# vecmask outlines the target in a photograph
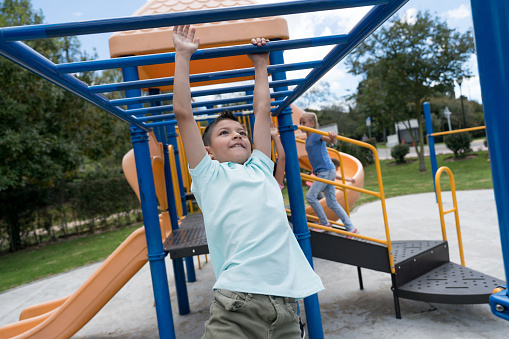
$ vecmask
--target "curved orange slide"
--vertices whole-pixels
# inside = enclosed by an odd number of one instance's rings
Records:
[[[342,161],[345,175],[346,178],[353,178],[356,183],[346,182],[345,185],[362,188],[364,184],[364,172],[362,164],[358,159],[348,154],[329,149],[329,156]],[[296,143],[300,167],[307,170],[312,171],[304,144],[300,142]],[[360,195],[360,192],[347,189],[348,205],[351,210]],[[325,197],[319,201],[326,214],[328,219],[334,221],[338,219],[336,215],[331,209],[327,207]],[[300,117],[304,111],[300,108],[294,105],[291,105],[293,113],[292,116],[294,124],[298,126]],[[344,195],[343,190],[336,190],[336,197],[339,204],[346,210],[345,198]],[[304,141],[306,137],[305,133],[299,130],[295,130],[296,139]],[[317,215],[309,205],[306,209],[306,214],[311,215]],[[337,175],[341,176],[341,172],[338,168]],[[340,180],[334,180],[339,183],[343,182]]]
[[[132,233],[103,263],[76,292],[67,297],[29,307],[21,313],[19,322],[0,327],[0,338],[11,338],[15,339],[28,338],[69,338],[85,325],[144,265],[147,261],[147,250],[144,226]]]
[[[148,253],[145,234],[145,228],[141,227],[133,232],[103,263],[85,282],[79,289],[70,296],[29,307],[22,311],[19,322],[6,325],[0,328],[0,339],[9,338],[15,339],[28,338],[54,339],[59,338],[69,338],[78,331],[99,312],[99,310],[146,264]],[[165,239],[171,232],[171,222],[167,210],[166,192],[164,174],[164,158],[162,144],[157,142],[154,133],[149,132],[149,145],[157,199],[164,212],[159,215],[162,238]],[[140,198],[135,163],[134,153],[132,149],[123,157],[122,166],[127,180],[136,194]],[[171,148],[169,153],[173,155]]]

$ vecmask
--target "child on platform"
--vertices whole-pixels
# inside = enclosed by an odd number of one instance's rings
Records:
[[[305,142],[305,146],[314,174],[319,178],[334,181],[336,178],[336,168],[331,159],[326,148],[326,142],[333,143],[337,141],[335,132],[329,132],[329,136],[324,136],[314,133],[306,131],[307,137]],[[313,209],[319,219],[319,224],[331,227],[329,223],[326,215],[318,199],[321,192],[325,195],[327,206],[342,220],[347,232],[358,233],[358,231],[353,225],[348,215],[337,201],[335,193],[335,186],[317,181],[314,181],[306,196],[306,200]],[[306,112],[300,116],[300,125],[311,128],[318,128],[317,114]]]
[[[191,188],[202,211],[213,268],[217,279],[214,285],[214,300],[210,309],[210,317],[205,326],[204,338],[300,338],[295,298],[303,298],[323,290],[322,282],[311,268],[288,225],[281,191],[273,175],[273,163],[270,158],[270,96],[267,69],[268,52],[249,55],[255,66],[255,83],[253,105],[255,119],[253,140],[255,147],[253,152],[245,129],[230,112],[225,112],[207,127],[202,139],[192,113],[189,77],[190,56],[198,49],[199,39],[194,37],[196,31],[188,26],[177,26],[172,33],[175,47],[174,110],[189,164],[189,169],[193,181]],[[266,40],[258,38],[251,42],[260,47],[266,44]]]

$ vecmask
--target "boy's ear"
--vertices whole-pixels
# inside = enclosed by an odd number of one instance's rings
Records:
[[[208,154],[213,161],[214,157],[211,149],[210,146],[205,146],[205,148]]]

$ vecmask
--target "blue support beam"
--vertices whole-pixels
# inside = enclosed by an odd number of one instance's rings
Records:
[[[165,77],[167,78],[150,79],[100,85],[90,86],[88,90],[91,93],[101,93],[119,91],[123,91],[131,89],[136,89],[149,88],[173,85],[174,77]],[[211,81],[227,79],[246,77],[254,76],[254,68],[248,68],[246,69],[234,70],[214,72],[202,74],[196,74],[190,75],[190,83]],[[270,66],[268,68],[269,73],[283,72],[306,69],[313,69],[322,67],[323,63],[322,60],[289,64]]]
[[[163,249],[159,221],[157,204],[148,143],[148,136],[146,132],[135,127],[131,127],[131,139],[133,146],[138,177],[138,183],[145,229],[152,282],[155,301],[159,335],[160,338],[176,338],[173,320],[166,268],[164,259],[166,254]]]
[[[292,214],[293,231],[303,251],[311,266],[313,266],[310,238],[310,233],[307,224],[300,171],[295,138],[294,127],[292,119],[292,112],[290,107],[278,116],[279,130],[286,157],[286,173],[288,192]],[[315,294],[304,299],[309,338],[314,339],[324,338],[323,333],[318,296]],[[270,64],[280,64],[284,63],[283,52],[272,52],[270,55]],[[272,74],[273,79],[278,80],[282,80],[287,77],[284,73]],[[280,87],[274,91],[286,91],[288,88]]]
[[[57,73],[55,68],[55,64],[50,61],[40,54],[25,44],[20,42],[16,42],[4,43],[0,34],[0,54],[6,58],[21,66],[56,85],[80,97],[90,103],[131,124],[143,130],[148,131],[149,129],[131,117],[124,114],[123,110],[117,107],[112,107],[109,103],[109,99],[101,95],[95,95],[90,93],[88,89],[88,85],[75,77],[67,74],[62,75]]]
[[[474,27],[474,32],[480,80],[486,130],[489,148],[491,169],[499,223],[500,233],[506,278],[509,282],[509,178],[507,174],[509,167],[509,149],[506,142],[507,128],[509,124],[509,114],[507,114],[507,98],[509,98],[509,34],[509,2],[504,0],[471,0],[471,4]],[[509,310],[509,297],[506,288],[504,291],[497,293],[497,298],[490,298],[493,309],[497,309],[495,302],[503,308],[493,313],[508,320],[508,313],[503,311]]]
[[[168,63],[174,63],[175,59],[175,52],[164,53],[116,58],[112,59],[83,61],[57,65],[55,70],[59,73],[74,73],[110,69],[121,67],[150,65]],[[268,52],[282,50],[286,50],[333,45],[348,43],[347,35],[333,35],[329,36],[290,40],[272,41],[263,48]],[[233,46],[203,49],[198,50],[192,55],[191,60],[199,60],[223,57],[234,56],[249,54],[258,52],[258,47],[251,44]]]
[[[218,88],[203,90],[197,90],[191,91],[192,98],[207,96],[211,96],[229,93],[253,91],[255,85],[251,84],[249,85],[233,86],[222,88]],[[143,96],[111,100],[110,103],[115,106],[126,105],[136,103],[147,103],[152,101],[173,100],[173,93],[169,93],[167,94],[162,94],[151,96]],[[269,87],[274,88],[274,87],[299,85],[304,83],[305,79],[295,79],[291,80],[277,81],[272,81],[269,83]]]
[[[183,315],[188,314],[190,310],[185,279],[185,274],[182,259],[173,259],[174,278],[177,292],[177,297],[179,308],[179,313]],[[124,81],[134,81],[140,78],[136,67],[126,67],[122,69]],[[162,242],[157,206],[157,198],[155,198],[156,207],[155,212],[151,209],[151,213],[155,213],[157,220],[157,239],[152,239],[153,243],[158,241],[163,252]],[[136,162],[140,192],[140,200],[142,195],[141,186],[142,181],[146,183],[148,179],[144,177],[138,169],[138,163],[136,149],[133,142],[133,147],[135,151],[135,158]],[[150,269],[158,271],[153,273],[153,278],[161,279],[163,269],[159,264]],[[149,174],[143,173],[144,176],[149,176],[153,187],[154,183],[150,155],[150,151],[148,151],[148,166],[150,170]],[[158,280],[157,285],[158,290],[154,292],[157,306],[159,296],[164,297],[164,292],[159,290],[164,288]],[[126,97],[135,96],[140,96],[142,92],[138,89],[132,89],[125,92]],[[166,270],[164,265],[164,282],[166,283],[166,290],[168,290],[168,284]],[[143,107],[142,104],[136,104],[127,107],[133,109]],[[146,229],[147,225],[145,219],[145,212],[143,215]],[[151,251],[149,246],[149,261],[151,256]],[[153,285],[155,290],[156,283],[153,279]],[[160,301],[163,303],[170,302],[169,298],[167,301]],[[131,131],[138,131],[134,128],[131,128]],[[142,200],[142,212],[143,210],[143,198]],[[154,218],[151,214],[148,218]],[[147,234],[147,245],[149,240]],[[138,133],[140,138],[142,134]],[[158,315],[158,323],[160,321]],[[170,318],[172,316],[170,311]],[[159,249],[159,244],[157,248]],[[155,188],[154,193],[155,196]],[[164,264],[164,256],[163,263]]]
[[[248,104],[237,105],[224,107],[214,108],[202,110],[196,111],[198,110],[193,111],[193,115],[214,114],[220,113],[226,109],[226,108],[231,111],[252,110],[252,103]],[[147,121],[156,121],[168,119],[174,119],[174,114],[163,114],[161,115],[157,115],[149,116],[138,118],[138,121],[146,122]],[[149,114],[155,112],[149,108],[144,108],[142,109],[138,109],[130,110],[129,113],[137,115],[140,114]],[[170,106],[163,107],[162,111],[172,111],[174,106],[168,105]],[[276,106],[284,101],[281,100],[272,101],[272,104]],[[197,105],[193,107],[199,107],[202,105]]]
[[[425,122],[428,139],[428,143],[430,154],[430,158],[432,173],[433,185],[436,195],[435,180],[435,176],[438,169],[435,149],[435,145],[434,136],[430,135],[433,134],[433,129],[431,116],[430,105],[427,101],[423,105],[424,114],[425,118]]]
[[[137,30],[141,29],[163,27],[169,27],[177,25],[194,24],[255,18],[313,12],[354,7],[389,4],[391,0],[302,0],[298,1],[259,5],[226,7],[217,9],[200,10],[185,12],[175,12],[163,14],[106,19],[54,24],[48,24],[2,28],[1,34],[3,41],[21,41],[79,35],[93,34],[117,31]]]
[[[253,96],[252,95],[246,96],[203,101],[196,101],[191,103],[192,108],[203,107],[212,107],[218,105],[230,104],[234,103],[243,102],[252,102]],[[173,111],[173,105],[161,105],[159,106],[153,106],[149,108],[137,109],[131,110],[127,110],[125,114],[132,114],[136,115],[140,114],[152,114],[164,112],[168,112]],[[289,95],[292,91],[285,91],[283,92],[277,92],[271,94],[271,98],[277,98]],[[147,120],[139,119],[139,121],[145,121]]]

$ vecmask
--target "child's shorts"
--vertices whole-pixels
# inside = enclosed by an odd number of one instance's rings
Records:
[[[297,312],[297,305],[294,298],[262,295],[237,292],[222,289],[214,290],[214,300],[210,308],[210,318],[205,324],[205,333],[201,339],[247,338],[300,338],[300,330]]]

